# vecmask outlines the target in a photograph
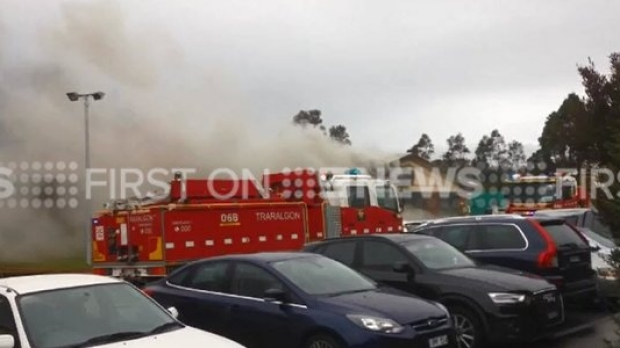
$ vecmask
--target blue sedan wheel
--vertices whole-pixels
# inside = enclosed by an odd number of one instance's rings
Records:
[[[331,337],[326,335],[318,335],[311,338],[306,345],[305,348],[343,348],[341,344]]]

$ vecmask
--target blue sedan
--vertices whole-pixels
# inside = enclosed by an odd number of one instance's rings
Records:
[[[228,337],[250,348],[387,348],[398,347],[441,348],[456,347],[455,331],[447,310],[440,304],[389,288],[381,288],[371,280],[341,263],[318,254],[300,253],[259,253],[243,255],[232,255],[212,258],[191,263],[175,271],[166,278],[145,287],[144,291],[167,308],[174,306],[179,313],[179,319],[192,326]]]

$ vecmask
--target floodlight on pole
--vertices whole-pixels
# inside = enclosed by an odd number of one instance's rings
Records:
[[[85,168],[84,172],[85,190],[86,188],[86,183],[91,165],[90,162],[90,137],[89,114],[90,100],[91,98],[96,101],[103,99],[106,94],[103,92],[100,91],[92,93],[80,94],[76,92],[70,92],[65,94],[72,103],[82,99],[84,100],[84,112],[85,134]],[[86,223],[85,233],[86,249],[86,257],[87,265],[92,265],[92,244],[90,243],[91,233],[91,211],[90,202],[85,194],[84,214],[86,215],[85,219]]]

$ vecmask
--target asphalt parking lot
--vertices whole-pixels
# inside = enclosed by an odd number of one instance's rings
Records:
[[[534,344],[528,344],[528,348],[601,348],[605,347],[604,339],[617,339],[615,332],[617,328],[611,314],[593,313],[572,313],[571,321],[575,324],[558,333],[558,337],[552,338],[538,342]],[[524,345],[515,345],[509,348],[522,348]],[[507,348],[505,345],[501,348]]]
[[[613,339],[615,335],[614,331],[617,327],[611,317],[606,317],[597,321],[593,327],[569,335],[564,337],[546,342],[542,342],[532,347],[539,348],[547,347],[562,348],[580,348],[585,347],[592,348],[605,347],[604,338]]]

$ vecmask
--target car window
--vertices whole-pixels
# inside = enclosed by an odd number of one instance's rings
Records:
[[[229,262],[219,261],[215,262],[198,265],[191,270],[191,274],[185,277],[181,277],[181,274],[176,275],[181,281],[179,285],[190,288],[200,290],[218,292],[228,292],[227,283],[227,278],[226,278],[229,265]]]
[[[321,254],[350,266],[354,262],[356,242],[350,241],[352,242],[337,242],[329,244],[322,250]]]
[[[373,290],[377,288],[375,282],[364,276],[360,273],[345,265],[330,258],[318,255],[315,257],[302,257],[273,262],[273,268],[285,277],[296,286],[309,295],[336,295],[340,294]]]
[[[440,233],[436,234],[436,236],[460,250],[466,250],[468,246],[468,243],[472,227],[471,225],[454,225],[452,226],[444,226]]]
[[[479,225],[475,240],[475,244],[472,248],[477,250],[514,249],[522,249],[526,247],[527,243],[517,226],[508,224],[491,224],[487,225]]]
[[[379,185],[375,187],[378,202],[378,206],[392,211],[398,212],[399,207],[397,194],[391,186],[387,185]]]
[[[437,270],[453,268],[475,267],[476,266],[475,262],[451,245],[437,238],[426,238],[424,239],[414,240],[402,243],[404,247],[421,263],[428,268]]]
[[[12,335],[15,339],[15,348],[21,347],[20,346],[17,333],[16,325],[10,302],[8,298],[0,294],[0,335]]]
[[[371,268],[385,270],[391,270],[393,266],[396,262],[404,262],[408,261],[404,253],[395,246],[384,242],[368,240],[363,242],[363,257],[362,264],[364,268]]]
[[[573,216],[575,215],[570,216],[570,215],[564,217],[565,221],[570,224],[575,226],[579,226],[579,216]]]
[[[172,284],[183,286],[187,285],[190,278],[190,276],[195,267],[186,267],[174,273],[169,277],[168,282]]]
[[[587,242],[579,236],[578,231],[576,231],[567,224],[563,222],[552,221],[548,222],[541,222],[541,224],[550,235],[555,242],[558,246],[569,245],[588,246]]]
[[[267,290],[272,289],[285,290],[283,283],[274,276],[264,269],[254,265],[246,263],[240,263],[236,265],[232,280],[232,293],[236,295],[257,298],[263,298]]]
[[[369,190],[367,186],[361,186],[353,185],[348,187],[348,203],[349,207],[356,208],[362,208],[370,206],[370,195]]]

